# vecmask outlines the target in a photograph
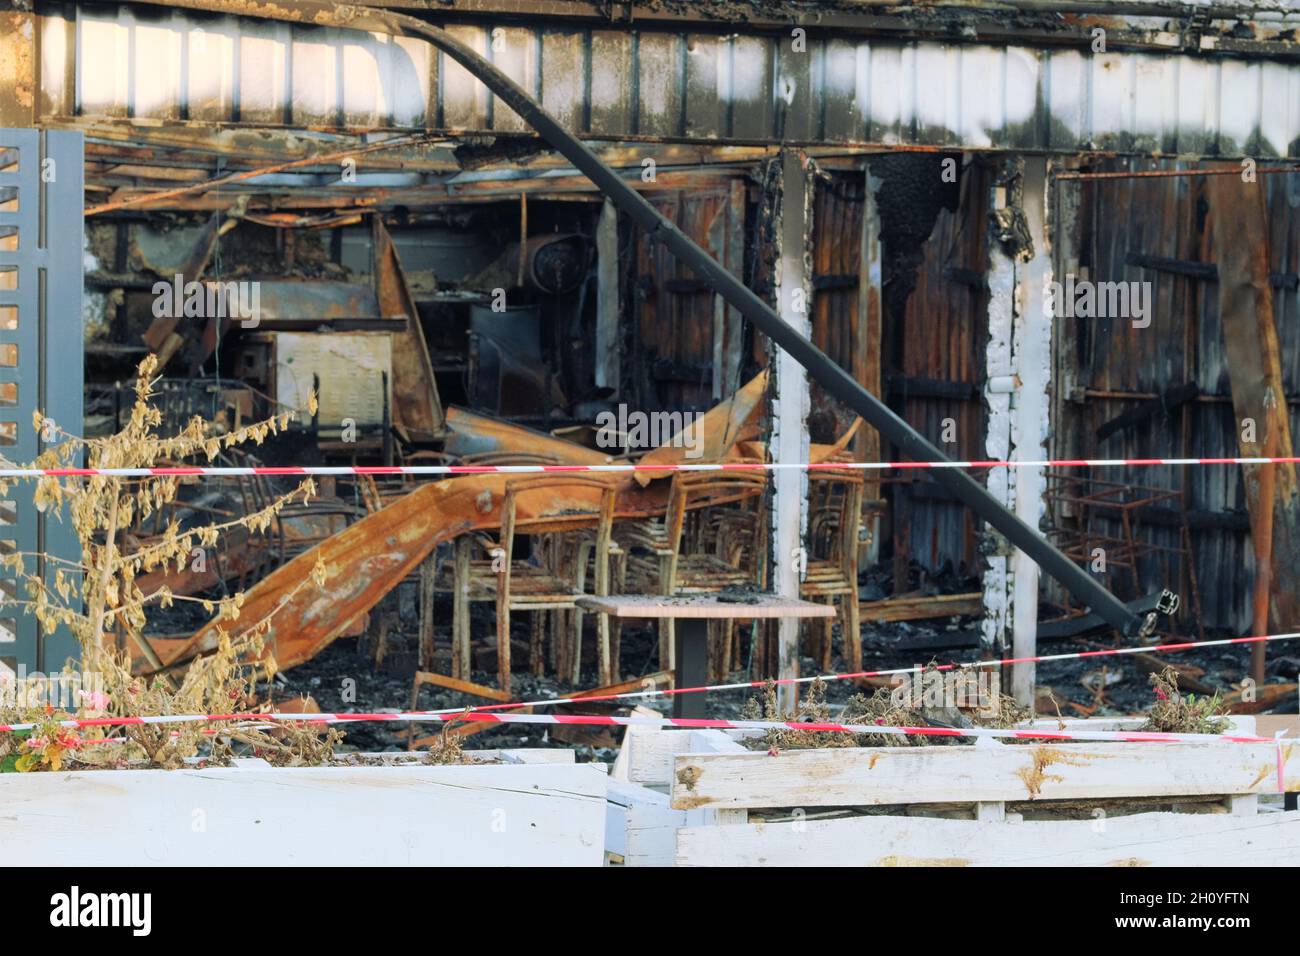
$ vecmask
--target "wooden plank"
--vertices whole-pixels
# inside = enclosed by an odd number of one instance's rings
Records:
[[[417,671],[415,677],[415,687],[425,684],[431,684],[479,697],[501,702],[509,702],[514,699],[512,695],[495,688],[490,687],[433,672]]]
[[[667,795],[650,787],[610,779],[607,793],[606,852],[620,856],[626,866],[672,866],[677,831],[684,826],[712,826],[734,822],[744,823],[746,811],[676,810],[670,807]]]
[[[1113,716],[1109,717],[1063,718],[1054,717],[1034,719],[1015,725],[1022,728],[1054,731],[1058,730],[1073,731],[1134,731],[1141,730],[1147,722],[1147,718],[1142,716]],[[1247,736],[1257,736],[1257,717],[1233,715],[1227,718],[1228,722],[1225,733]],[[1258,736],[1274,736],[1271,732],[1266,733],[1261,731]]]
[[[606,774],[594,764],[553,765],[279,768],[241,767],[163,771],[122,770],[6,775],[0,782],[0,842],[8,865],[185,865],[194,866],[321,865],[599,865],[602,861]]]
[[[976,748],[951,746],[844,748],[741,754],[694,754],[675,757],[671,805],[677,809],[848,806],[923,803],[950,803],[1263,793],[1277,792],[1278,749],[1272,744],[1096,743],[1054,743]],[[1287,790],[1300,790],[1300,746],[1282,744]]]
[[[885,816],[728,827],[686,827],[677,832],[676,866],[806,866],[811,859],[821,866],[1135,866],[1197,865],[1294,866],[1300,863],[1300,811],[1249,817],[1169,813],[1142,814],[1091,821],[1048,821],[994,822]]]
[[[567,748],[513,748],[462,750],[467,762],[487,764],[575,764],[575,752]],[[367,762],[380,761],[385,765],[398,766],[417,766],[425,759],[426,754],[401,751],[384,751],[343,756],[344,763],[350,757],[354,756]]]
[[[590,596],[578,599],[578,605],[585,610],[601,612],[624,618],[692,618],[725,619],[738,618],[749,619],[795,617],[834,617],[836,612],[833,606],[766,594],[756,593],[741,600],[728,600],[715,594],[678,596],[630,595]]]
[[[729,753],[747,754],[752,752],[720,730],[693,731],[670,729],[654,732],[649,728],[635,728],[643,732],[629,735],[625,743],[629,752],[628,779],[635,783],[666,786],[672,781],[675,756],[683,754]]]
[[[983,605],[983,592],[972,592],[952,595],[908,596],[860,603],[860,612],[862,621],[889,622],[917,620],[961,615],[965,616],[982,614]]]

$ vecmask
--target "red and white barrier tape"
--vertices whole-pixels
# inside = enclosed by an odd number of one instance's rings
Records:
[[[603,694],[584,693],[565,697],[409,712],[407,719],[419,721],[515,709],[624,700],[638,700],[687,694],[762,688],[769,684],[780,686],[852,680],[868,677],[882,677],[917,673],[919,665],[844,673],[827,673],[804,677],[722,683],[679,688],[651,689]],[[1278,634],[1107,649],[935,665],[925,670],[945,672],[1007,666],[1017,664],[1130,655],[1142,653],[1165,653],[1205,648],[1300,639],[1300,631]],[[34,724],[0,726],[0,732],[30,729]],[[167,722],[167,718],[132,718],[131,723]],[[225,715],[217,719],[251,718],[259,715],[246,712],[238,715]]]
[[[247,723],[291,722],[323,723],[428,721],[515,724],[641,727],[668,727],[698,729],[745,729],[935,737],[987,737],[1000,739],[1132,742],[1239,743],[1276,743],[1275,739],[1250,735],[1110,731],[933,727],[760,720],[733,720],[709,718],[655,718],[639,716],[508,714],[478,712],[442,713],[416,711],[391,713],[255,713],[84,718],[58,721],[60,728],[79,728],[151,725],[160,724],[241,721]],[[0,725],[0,732],[21,732],[36,728],[34,723]]]
[[[399,476],[426,477],[491,474],[676,472],[711,471],[981,469],[1003,468],[1130,467],[1224,465],[1299,464],[1300,457],[1225,457],[1215,458],[1054,459],[1006,460],[782,463],[746,462],[650,464],[462,465],[378,466],[287,466],[219,467],[191,466],[145,468],[0,468],[0,478],[79,477],[115,477],[119,478],[172,477],[311,476]]]
[[[685,694],[760,688],[770,684],[778,686],[853,680],[869,677],[881,677],[916,673],[920,666],[906,667],[844,673],[831,673],[802,677],[737,682],[678,688],[653,689],[606,694],[593,694],[508,703],[481,705],[468,708],[470,712],[485,712],[542,706],[667,697]],[[1032,663],[1148,653],[1163,653],[1210,647],[1300,639],[1300,632],[1280,634],[1096,650],[935,665],[924,670],[946,672]],[[428,713],[464,714],[466,708],[434,711]]]

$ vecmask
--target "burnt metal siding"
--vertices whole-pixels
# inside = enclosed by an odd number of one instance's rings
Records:
[[[813,281],[811,335],[813,343],[845,370],[854,374],[859,366],[880,361],[880,355],[861,355],[867,347],[866,337],[859,334],[859,296],[865,293],[860,280],[862,236],[866,181],[861,171],[848,175],[834,173],[816,180],[812,226],[812,249]],[[833,442],[853,423],[855,415],[841,403],[829,396],[819,383],[811,381],[810,438],[815,442]]]
[[[644,232],[635,235],[635,344],[630,354],[636,357],[629,375],[640,411],[679,410],[705,411],[713,406],[718,385],[722,395],[731,395],[739,386],[737,363],[743,322],[692,270]],[[744,202],[736,203],[733,185],[727,182],[718,186],[660,193],[652,200],[656,208],[736,275],[743,275],[744,249]],[[733,377],[733,381],[717,382],[719,377]]]
[[[793,53],[791,37],[728,27],[726,33],[469,23],[440,20],[460,39],[486,54],[573,130],[616,139],[636,136],[755,142],[869,143],[1073,152],[1094,148],[1126,152],[1273,156],[1297,154],[1300,131],[1300,67],[1282,63],[1125,52],[1091,55],[1089,36],[1081,32],[1077,50],[838,37],[810,29],[805,52]],[[310,127],[423,128],[521,132],[524,125],[466,72],[422,41],[353,31],[123,6],[86,4],[43,9],[40,49],[41,115],[146,118]]]
[[[1155,298],[1150,328],[1134,329],[1130,321],[1108,319],[1058,320],[1058,365],[1069,368],[1078,400],[1061,402],[1062,415],[1052,436],[1054,457],[1231,457],[1240,453],[1218,310],[1217,283],[1126,264],[1130,252],[1204,264],[1215,262],[1203,177],[1058,182],[1057,190],[1082,190],[1078,222],[1081,261],[1092,281],[1151,281]],[[1241,468],[1233,466],[1109,468],[1096,477],[1180,491],[1188,513],[1228,513],[1240,527],[1193,527],[1193,549],[1205,626],[1248,629],[1254,569]],[[1300,271],[1300,175],[1260,175],[1260,187],[1266,190],[1271,236],[1271,272],[1294,275]],[[1163,394],[1170,387],[1194,381],[1203,396],[1222,396],[1222,401],[1196,401],[1099,442],[1096,427],[1136,406],[1136,399],[1085,397],[1077,390]],[[1300,297],[1295,290],[1274,286],[1274,309],[1293,434],[1300,426]],[[1140,564],[1142,587],[1187,586],[1186,568],[1172,556],[1152,556]],[[1141,528],[1141,539],[1164,545],[1178,545],[1177,529],[1145,523]],[[1097,165],[1098,170],[1148,170],[1152,163],[1117,159]],[[1187,168],[1187,164],[1161,163],[1158,168]],[[1054,268],[1063,276],[1068,264],[1057,262]]]
[[[0,128],[0,355],[0,455],[16,463],[33,462],[47,446],[33,427],[33,414],[39,410],[72,435],[83,435],[82,342],[83,137],[80,133]],[[0,505],[0,551],[26,553],[25,571],[44,576],[52,587],[57,566],[44,555],[79,563],[82,550],[65,507],[63,514],[34,506],[30,482],[14,482]],[[35,617],[20,608],[9,607],[0,612],[0,661],[32,671],[57,670],[80,653],[76,639],[63,628],[44,634]],[[24,584],[0,574],[0,586],[10,598],[25,600],[28,596]],[[80,583],[76,574],[68,573],[69,581]]]
[[[967,165],[962,175],[960,202],[956,211],[941,210],[923,247],[923,256],[902,324],[885,324],[886,347],[890,358],[883,375],[890,404],[911,425],[955,459],[983,460],[986,425],[982,394],[988,321],[988,295],[982,284],[988,269],[986,205],[993,175],[985,163]],[[966,573],[979,573],[978,536],[982,523],[976,514],[917,472],[905,471],[893,477],[891,512],[895,548],[903,541],[909,557],[931,572],[939,572],[946,563]],[[966,395],[947,397],[935,394],[934,383],[967,389]],[[946,445],[942,440],[945,418],[955,421],[955,442]]]

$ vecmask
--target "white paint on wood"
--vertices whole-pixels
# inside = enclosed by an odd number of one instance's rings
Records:
[[[680,754],[732,753],[743,754],[752,752],[721,730],[688,731],[667,729],[656,733],[642,733],[631,736],[628,780],[648,785],[667,786],[671,783],[675,757]]]
[[[777,309],[782,319],[804,338],[810,338],[811,274],[810,262],[811,208],[811,185],[799,150],[782,151],[779,161],[782,165],[780,220],[777,230],[780,240],[776,280]],[[800,559],[807,523],[807,475],[802,469],[782,469],[773,474],[772,517],[772,586],[777,595],[798,599],[800,588]],[[811,401],[807,370],[788,353],[776,348],[772,433],[768,444],[777,463],[807,463],[810,441],[807,422]],[[778,624],[778,674],[783,680],[798,677],[799,620],[783,619]],[[794,710],[798,685],[784,684],[778,688],[778,702],[782,710]]]
[[[659,732],[659,728],[631,725],[626,728],[620,749],[610,770],[611,780],[627,782],[631,780],[630,773],[632,753],[631,741],[638,735]],[[638,703],[632,708],[631,717],[643,717],[658,718],[662,716],[659,712]]]
[[[1247,817],[1160,813],[1107,818],[1101,821],[1038,821],[997,823],[963,820],[880,816],[733,827],[688,827],[678,831],[675,863],[680,866],[830,866],[1295,866],[1300,864],[1300,811]]]
[[[1061,718],[1051,717],[1026,721],[1016,725],[1018,727],[1051,731],[1063,730],[1068,731],[1133,731],[1142,729],[1147,722],[1147,718],[1142,716],[1115,716],[1111,717]],[[1228,722],[1223,732],[1245,736],[1256,736],[1256,721],[1253,715],[1232,715],[1226,718]]]
[[[120,770],[0,775],[0,841],[5,865],[217,866],[514,865],[600,865],[603,859],[606,778],[605,768],[591,764],[549,765],[286,768],[243,767],[175,770]]]
[[[1016,271],[1017,285],[1013,345],[1013,363],[1020,385],[1013,399],[1011,426],[1012,457],[1016,460],[1042,460],[1047,457],[1046,446],[1049,424],[1048,384],[1050,379],[1052,318],[1044,314],[1045,290],[1052,279],[1052,261],[1046,233],[1047,159],[1040,157],[1025,157],[1024,165],[1023,207],[1035,255]],[[1014,657],[1021,659],[1036,655],[1038,609],[1039,565],[1018,548],[1012,556],[1012,616]],[[1029,527],[1038,530],[1045,507],[1045,474],[1043,468],[1015,468],[1015,513]],[[1022,706],[1034,705],[1036,664],[1028,662],[1012,665],[1012,695]]]
[[[997,242],[990,239],[988,251],[988,334],[985,358],[986,381],[990,382],[1013,375],[1012,345],[1014,320],[1015,269],[1013,262]],[[1003,648],[1010,621],[1010,572],[1006,540],[986,526],[987,531],[1004,547],[988,556],[983,578],[984,616],[981,627],[984,647],[1000,652]],[[986,415],[985,451],[989,460],[1009,460],[1011,448],[1011,397],[1009,393],[992,390],[986,385],[984,392]],[[1007,468],[992,468],[987,475],[987,490],[1000,502],[1009,508],[1015,504]],[[993,189],[989,199],[990,206],[995,205],[997,189]]]
[[[711,821],[669,807],[667,795],[644,786],[611,781],[608,797],[606,851],[621,854],[626,866],[671,866],[674,854],[676,830],[688,824],[706,825]]]
[[[825,749],[742,754],[696,754],[675,757],[671,805],[678,809],[843,806],[928,803],[1217,795],[1277,792],[1278,749],[1274,744],[1093,743],[1087,744],[1050,743],[984,749],[942,746]],[[1282,745],[1287,789],[1300,791],[1300,745]]]

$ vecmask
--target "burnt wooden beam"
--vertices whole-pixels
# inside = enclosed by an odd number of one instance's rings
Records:
[[[1218,268],[1216,264],[1197,261],[1183,260],[1134,252],[1129,252],[1125,258],[1126,264],[1155,271],[1178,275],[1203,281],[1218,282]],[[1293,291],[1300,287],[1300,277],[1293,273],[1270,273],[1269,282],[1272,287]]]
[[[928,652],[941,650],[978,649],[982,642],[982,633],[974,629],[938,633],[909,635],[895,643],[884,645],[889,651]],[[1039,623],[1037,631],[1037,642],[1064,641],[1111,629],[1097,614],[1087,613],[1079,616]],[[1136,613],[1143,615],[1157,612],[1162,606],[1168,592],[1147,595],[1127,603],[1127,607]]]
[[[949,595],[906,595],[875,601],[860,602],[860,620],[874,622],[895,622],[961,616],[979,616],[983,614],[983,591]]]
[[[964,285],[980,291],[988,291],[987,275],[981,271],[959,266],[945,266],[942,275],[945,280]]]
[[[817,275],[812,278],[812,284],[814,291],[828,291],[857,289],[859,282],[859,278],[857,274],[833,275]]]
[[[1096,429],[1096,435],[1099,441],[1103,441],[1112,435],[1164,415],[1193,400],[1199,395],[1199,388],[1193,381],[1169,388],[1160,398],[1144,401],[1135,408],[1128,410],[1104,423]]]
[[[973,383],[891,374],[888,377],[887,392],[890,400],[909,398],[927,398],[957,400],[962,401],[973,400],[979,397],[979,388]]]

